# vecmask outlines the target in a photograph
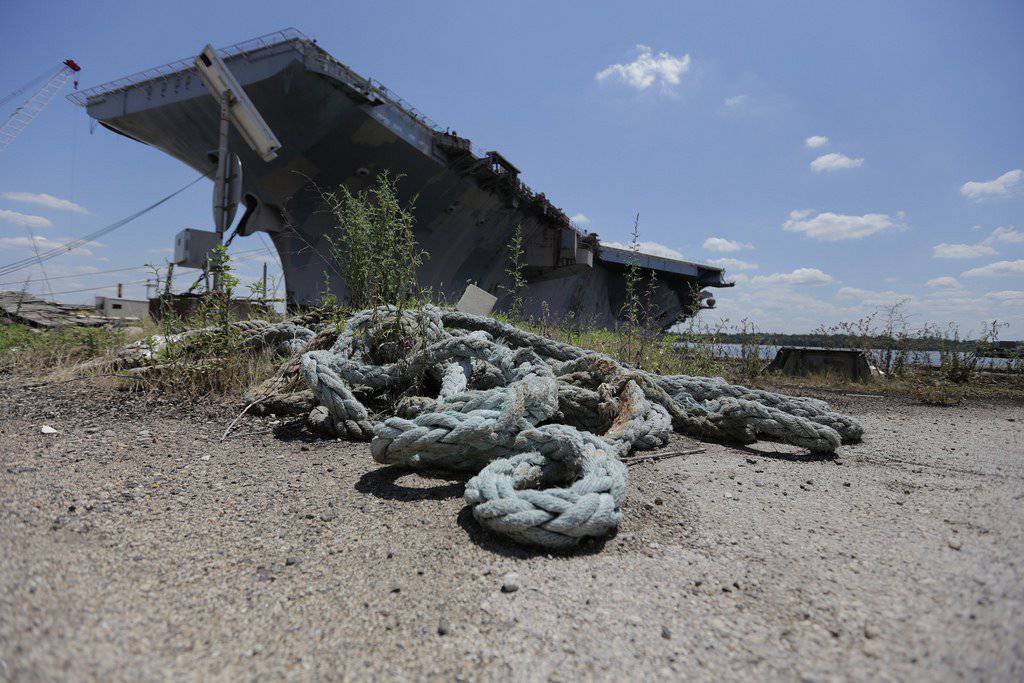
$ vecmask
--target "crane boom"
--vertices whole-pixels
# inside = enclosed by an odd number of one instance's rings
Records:
[[[66,59],[59,70],[51,76],[43,86],[35,92],[13,112],[0,129],[0,153],[4,150],[37,115],[44,109],[52,98],[66,83],[71,76],[81,70],[80,66],[71,59]]]

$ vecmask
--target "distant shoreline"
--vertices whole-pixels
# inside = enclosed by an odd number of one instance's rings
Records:
[[[904,348],[910,351],[975,351],[978,346],[978,340],[955,340],[936,337],[916,337],[905,339],[896,339],[880,336],[863,337],[850,335],[760,333],[723,333],[721,334],[692,334],[686,336],[695,340],[734,344],[755,344],[765,346],[789,346],[831,348]],[[1006,342],[1016,344],[1024,350],[1024,341]]]

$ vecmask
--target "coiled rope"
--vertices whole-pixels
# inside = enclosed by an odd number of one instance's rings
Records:
[[[332,436],[370,441],[373,458],[383,464],[477,472],[466,485],[465,498],[480,525],[517,542],[552,548],[571,548],[584,538],[606,536],[620,524],[628,471],[622,459],[632,452],[663,447],[673,431],[709,439],[748,443],[761,438],[798,445],[819,453],[832,453],[844,442],[860,440],[862,429],[853,419],[836,413],[823,401],[788,396],[732,385],[716,378],[658,375],[629,367],[605,355],[551,340],[490,318],[426,306],[414,311],[383,307],[353,314],[331,350],[309,351],[302,356],[302,373],[318,404],[309,417],[310,426]],[[292,324],[288,329],[260,331],[267,342],[301,344],[313,335]]]

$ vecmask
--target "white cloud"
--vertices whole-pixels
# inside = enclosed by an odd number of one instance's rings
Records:
[[[825,136],[817,135],[816,135],[805,138],[805,145],[810,148],[819,148],[828,144],[829,138]]]
[[[830,242],[862,238],[877,233],[906,227],[902,220],[902,212],[898,212],[895,217],[885,214],[866,214],[861,216],[837,214],[829,212],[821,213],[811,217],[813,210],[800,210],[790,212],[790,218],[783,225],[784,231],[801,232],[814,239]]]
[[[986,293],[985,297],[1000,304],[1011,306],[1024,306],[1024,291],[1018,290],[1004,290]]]
[[[84,214],[89,214],[88,210],[78,204],[68,200],[44,193],[12,192],[5,192],[0,194],[0,198],[12,201],[38,205],[55,210]]]
[[[780,285],[800,285],[817,286],[829,284],[835,281],[833,277],[816,268],[799,268],[787,273],[778,273],[761,276],[756,276],[751,279],[752,284]]]
[[[993,255],[997,253],[993,248],[983,243],[975,244],[957,244],[941,243],[933,246],[933,258],[959,259],[976,258],[983,256]]]
[[[938,258],[974,258],[994,255],[998,253],[991,245],[1000,243],[1007,244],[1024,244],[1024,234],[1012,227],[1000,226],[993,230],[991,234],[983,240],[974,244],[965,244],[959,243],[955,244],[941,243],[933,247],[933,257]],[[975,226],[976,230],[981,226]]]
[[[719,237],[709,237],[703,243],[703,248],[707,250],[723,253],[730,253],[746,249],[754,249],[753,245],[749,243],[744,243]]]
[[[677,259],[684,259],[683,255],[678,251],[659,243],[650,241],[642,241],[638,243],[639,252],[647,254],[666,258]],[[621,249],[632,250],[632,244],[623,244],[619,242],[601,242],[602,245]]]
[[[965,197],[978,200],[993,197],[1008,196],[1020,183],[1024,176],[1024,172],[1020,169],[1008,171],[992,181],[969,181],[963,184],[960,189],[960,194]]]
[[[1005,260],[996,262],[966,271],[961,274],[962,277],[981,277],[992,276],[1015,275],[1024,275],[1024,259],[1011,261]]]
[[[691,57],[687,53],[678,58],[666,52],[661,52],[655,55],[650,47],[643,45],[637,45],[638,56],[633,62],[622,64],[613,64],[598,72],[595,76],[597,81],[616,80],[638,90],[644,90],[658,82],[666,89],[679,84],[683,75],[688,72],[691,66]]]
[[[731,270],[751,270],[758,269],[758,264],[724,256],[723,258],[709,259],[708,264],[724,268]]]
[[[577,213],[570,217],[571,222],[578,227],[587,226],[591,225],[591,219],[583,213]]]
[[[10,210],[0,209],[0,221],[21,227],[38,228],[45,228],[52,227],[52,222],[47,218],[40,216],[28,214],[24,214]]]
[[[748,95],[743,94],[739,94],[731,97],[726,98],[723,102],[724,106],[728,108],[734,108],[738,107],[744,103],[745,101],[749,99]]]
[[[943,276],[931,279],[926,282],[926,286],[930,288],[947,289],[957,289],[961,288],[961,284],[953,277],[949,276]]]
[[[880,291],[851,287],[842,287],[836,292],[836,297],[843,300],[854,301],[863,306],[890,306],[902,302],[909,302],[914,300],[913,296],[889,290]]]
[[[862,166],[864,162],[864,158],[852,158],[840,153],[827,153],[817,158],[810,163],[810,168],[816,172],[829,172],[842,169],[855,168]]]
[[[986,243],[999,242],[1011,244],[1020,244],[1024,243],[1024,233],[1012,227],[999,226],[995,228],[988,238],[984,242]]]

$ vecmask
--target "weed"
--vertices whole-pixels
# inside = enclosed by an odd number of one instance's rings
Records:
[[[507,313],[509,320],[519,320],[523,319],[525,303],[523,296],[527,283],[524,273],[525,265],[523,261],[524,250],[523,243],[522,224],[517,224],[512,237],[508,245],[508,262],[505,272],[509,279],[510,285],[502,285],[502,289],[509,295],[510,301]]]
[[[342,185],[336,193],[323,193],[324,199],[337,221],[336,234],[329,236],[332,255],[345,282],[347,293],[347,304],[356,309],[387,305],[406,306],[421,301],[423,296],[416,279],[417,270],[428,255],[417,247],[414,232],[413,202],[403,207],[398,198],[397,180],[386,171],[378,175],[375,187],[354,195]]]

